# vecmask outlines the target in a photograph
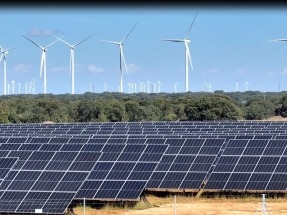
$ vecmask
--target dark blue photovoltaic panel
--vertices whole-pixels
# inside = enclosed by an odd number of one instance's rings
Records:
[[[146,181],[126,181],[122,188],[121,189],[116,197],[118,199],[138,199],[140,196],[145,187],[146,183]]]
[[[105,180],[101,185],[95,195],[94,198],[103,199],[114,199],[117,195],[119,191],[122,187],[124,185],[125,181],[111,181]]]
[[[286,182],[287,174],[287,143],[286,136],[287,126],[284,122],[214,121],[193,122],[189,121],[175,122],[99,123],[87,123],[17,124],[0,124],[0,156],[16,160],[1,170],[1,157],[0,161],[1,179],[0,192],[0,212],[17,213],[34,213],[35,208],[42,208],[45,213],[62,213],[74,198],[117,199],[138,199],[145,188],[157,188],[198,189],[204,185],[203,189],[234,190],[264,190],[285,191],[287,186]],[[10,208],[5,202],[4,197],[13,201],[16,206]]]

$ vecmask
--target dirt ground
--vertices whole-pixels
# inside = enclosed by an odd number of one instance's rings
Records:
[[[270,215],[287,215],[287,199],[278,199],[266,200],[266,205],[265,214],[262,205],[262,201],[260,198],[254,199],[191,199],[179,200],[179,203],[174,204],[173,199],[170,198],[169,200],[163,200],[162,202],[158,199],[155,201],[158,203],[152,203],[150,208],[142,209],[127,209],[112,208],[94,209],[88,208],[84,211],[84,207],[78,207],[74,209],[75,215],[143,215],[257,215],[263,214]],[[151,202],[154,200],[150,200]]]

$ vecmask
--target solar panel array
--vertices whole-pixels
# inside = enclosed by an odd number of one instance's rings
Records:
[[[264,191],[268,190],[284,192],[287,190],[287,122],[251,121],[225,121],[185,122],[170,122],[94,123],[13,124],[0,124],[0,212],[13,213],[34,213],[40,209],[43,213],[62,214],[74,199],[109,200],[138,200],[146,189],[188,189],[196,191],[200,189],[211,190],[247,190]]]

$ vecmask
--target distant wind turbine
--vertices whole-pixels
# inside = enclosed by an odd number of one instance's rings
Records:
[[[245,91],[248,91],[248,82],[246,80],[245,87]]]
[[[14,92],[15,87],[14,89],[15,81],[13,80],[11,81],[12,87],[12,95],[14,95],[15,90]]]
[[[235,89],[237,93],[238,91],[238,83],[235,83]]]
[[[150,88],[149,87],[150,81],[147,80],[147,93],[150,93]]]
[[[95,35],[95,33],[91,35],[77,43],[73,45],[72,45],[60,38],[54,35],[51,36],[53,36],[67,45],[70,49],[70,63],[71,79],[71,94],[74,94],[75,92],[74,79],[75,71],[75,67],[74,54],[76,46],[77,46],[88,39],[94,35]]]
[[[158,93],[160,93],[160,86],[163,84],[159,81],[157,82],[158,84]]]
[[[25,86],[25,93],[28,94],[28,83],[26,83]]]
[[[137,88],[137,83],[134,83],[134,91],[136,94]]]
[[[174,92],[177,93],[177,85],[180,83],[175,83],[174,86]]]
[[[47,66],[46,61],[46,53],[49,47],[58,41],[58,39],[48,45],[44,47],[35,42],[28,38],[23,35],[22,36],[38,47],[42,50],[41,62],[40,67],[40,79],[42,75],[43,72],[43,94],[46,94],[47,92],[47,81],[46,70]]]
[[[100,41],[112,43],[118,45],[120,49],[120,91],[122,94],[123,90],[123,64],[124,64],[126,72],[128,73],[128,71],[125,60],[123,50],[123,44],[124,42],[131,33],[138,23],[136,23],[127,35],[119,42],[104,40],[100,40]]]
[[[208,92],[208,85],[205,81],[204,85],[205,89],[205,92]]]
[[[7,83],[7,89],[9,95],[10,93],[10,85],[11,84]]]
[[[192,70],[193,68],[190,53],[188,44],[190,41],[190,39],[188,39],[189,34],[192,27],[196,18],[198,12],[197,12],[188,31],[185,38],[183,39],[165,39],[161,41],[178,42],[184,42],[185,46],[185,90],[187,93],[189,89],[188,82],[188,73],[189,65],[187,64],[190,64]]]
[[[18,94],[21,94],[21,83],[18,83]]]
[[[4,87],[3,91],[5,96],[7,92],[6,91],[6,85],[7,87],[6,81],[7,83],[6,72],[7,72],[6,69],[6,56],[10,50],[14,49],[15,48],[6,49],[4,50],[1,46],[0,48],[1,52],[0,63],[3,58],[4,73],[3,74],[4,81],[3,82],[3,89]]]

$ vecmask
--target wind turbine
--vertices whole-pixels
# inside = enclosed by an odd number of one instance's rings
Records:
[[[248,82],[246,80],[245,87],[245,91],[248,91]]]
[[[147,80],[147,93],[150,93],[150,88],[149,87],[150,81]]]
[[[188,74],[189,76],[188,71],[189,67],[188,63],[190,64],[192,71],[193,69],[190,53],[188,44],[190,41],[190,39],[188,39],[189,34],[192,27],[196,18],[198,12],[197,12],[189,29],[187,33],[185,38],[183,39],[165,39],[161,41],[178,42],[184,42],[185,46],[185,91],[188,92]]]
[[[43,94],[46,94],[47,85],[46,68],[47,67],[46,62],[46,53],[49,47],[58,41],[58,39],[48,45],[44,47],[35,42],[28,38],[23,35],[22,36],[38,47],[42,50],[41,62],[40,67],[40,79],[42,75],[43,72]]]
[[[178,82],[174,84],[174,93],[177,93],[177,86],[179,83]]]
[[[122,94],[123,90],[123,64],[124,64],[126,72],[127,74],[128,72],[128,71],[125,60],[123,50],[123,44],[124,42],[131,33],[138,23],[136,23],[127,35],[119,42],[104,40],[100,40],[100,41],[112,43],[118,45],[120,49],[120,91]]]
[[[10,50],[14,49],[15,48],[6,49],[4,50],[1,46],[0,48],[1,52],[0,63],[3,58],[4,74],[3,72],[4,76],[3,78],[4,78],[3,86],[4,88],[3,93],[4,91],[4,95],[6,95],[6,84],[7,86],[6,81],[6,56]]]
[[[163,84],[159,81],[157,82],[158,84],[158,93],[160,93],[160,86]]]
[[[238,83],[235,83],[235,91],[238,92]]]
[[[18,94],[21,94],[21,83],[18,83]]]
[[[51,36],[53,36],[67,45],[70,49],[70,62],[71,78],[71,94],[74,94],[75,93],[74,80],[75,69],[74,54],[76,46],[77,46],[88,39],[94,35],[95,35],[95,33],[91,35],[77,43],[73,45],[72,45],[58,37],[54,35]]]
[[[137,88],[137,83],[134,83],[134,90],[135,94],[137,90],[136,86]]]
[[[14,95],[14,91],[15,93],[14,88],[15,81],[13,80],[11,81],[12,87],[12,95]]]

